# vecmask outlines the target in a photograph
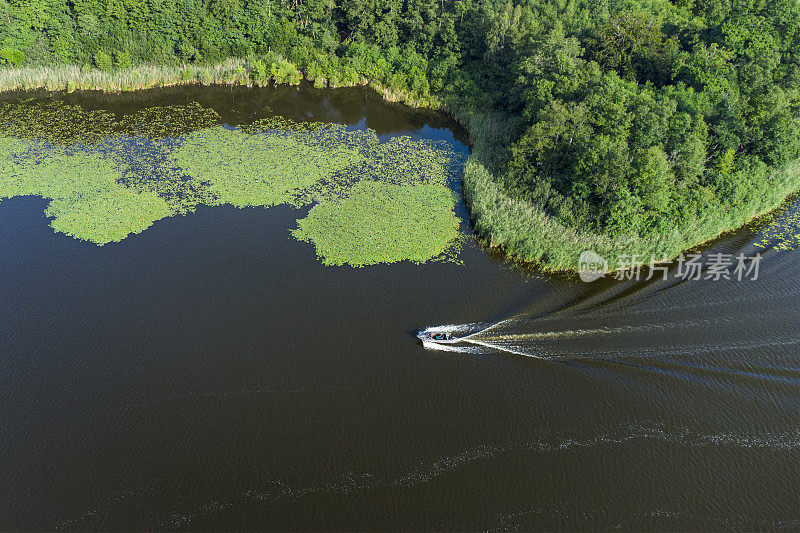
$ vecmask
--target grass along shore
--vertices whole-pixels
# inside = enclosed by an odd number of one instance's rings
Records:
[[[473,151],[466,164],[463,179],[463,192],[475,233],[487,246],[501,249],[510,259],[537,264],[544,271],[567,271],[577,269],[579,253],[591,249],[608,260],[611,271],[622,266],[617,259],[624,255],[639,255],[643,264],[648,264],[650,257],[673,259],[682,252],[709,241],[723,233],[743,226],[754,219],[779,207],[787,197],[800,190],[800,161],[771,172],[772,186],[764,196],[747,198],[737,209],[716,209],[689,223],[672,228],[667,232],[645,236],[627,235],[612,237],[565,225],[551,217],[540,207],[506,194],[492,168],[497,168],[506,151],[501,139],[506,121],[498,115],[477,113],[459,105],[444,106],[436,97],[418,95],[358,76],[314,77],[276,54],[269,62],[230,58],[215,65],[140,65],[124,69],[102,71],[96,68],[67,65],[0,68],[0,92],[40,89],[55,91],[96,90],[108,92],[121,92],[179,85],[222,85],[265,86],[276,84],[298,85],[305,78],[317,87],[371,86],[387,100],[412,106],[439,109],[449,108],[454,117],[470,131]]]
[[[186,84],[227,84],[231,85],[246,84],[250,81],[246,75],[246,63],[240,60],[229,59],[219,64],[202,67],[195,67],[188,65],[177,65],[173,66],[144,64],[120,70],[102,71],[96,68],[70,65],[11,67],[0,69],[0,91],[44,89],[52,91],[98,90],[108,92],[119,92]]]
[[[274,53],[270,59],[254,60],[231,58],[213,65],[159,65],[143,64],[122,69],[104,70],[89,66],[70,65],[6,67],[0,68],[0,92],[42,89],[57,91],[93,90],[107,92],[122,92],[181,85],[239,85],[243,86],[298,85],[304,79],[314,83],[315,87],[349,87],[367,85],[379,92],[387,101],[400,102],[413,107],[441,108],[439,101],[431,96],[418,95],[402,89],[392,88],[382,83],[353,74],[325,77],[320,74],[314,75]]]

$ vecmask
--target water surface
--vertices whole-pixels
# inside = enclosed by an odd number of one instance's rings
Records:
[[[594,283],[517,268],[466,239],[459,262],[397,263],[356,268],[324,266],[310,244],[289,238],[300,212],[286,204],[267,208],[199,207],[195,212],[158,221],[143,232],[101,247],[54,232],[44,215],[45,199],[19,196],[0,203],[0,497],[0,522],[5,528],[370,529],[529,529],[533,528],[786,529],[800,528],[800,353],[800,258],[797,251],[765,249],[758,281],[598,281]],[[369,90],[176,88],[115,96],[76,94],[61,97],[73,103],[123,114],[150,107],[197,102],[218,112],[227,125],[247,124],[272,112],[296,120],[332,121],[375,130],[384,141],[398,135],[441,140],[464,154],[466,136],[446,118],[385,103]],[[423,327],[447,324],[492,324],[503,321],[492,333],[517,353],[481,346],[462,352],[426,351],[413,334]],[[769,224],[723,237],[704,251],[753,254]],[[464,205],[457,204],[463,232],[468,233]]]

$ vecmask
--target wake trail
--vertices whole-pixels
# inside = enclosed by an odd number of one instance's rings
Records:
[[[715,325],[734,321],[728,317],[717,319],[708,319],[637,326],[602,327],[596,328],[528,333],[509,333],[486,337],[485,332],[493,327],[487,328],[460,338],[462,341],[477,344],[495,347],[496,343],[519,341],[530,341],[540,339],[552,339],[614,334],[621,334],[656,331],[685,327],[698,327]]]
[[[488,336],[487,332],[496,331],[500,325],[516,322],[521,326],[524,322],[515,317],[484,327],[478,324],[451,325],[427,328],[424,332],[444,331],[459,335],[460,344],[442,344],[432,341],[422,341],[426,349],[463,353],[481,353],[480,348],[488,348],[520,356],[542,359],[585,358],[588,354],[584,352],[571,353],[567,347],[565,352],[557,355],[548,353],[542,346],[532,345],[538,341],[552,341],[610,336],[638,335],[678,330],[676,334],[664,333],[671,335],[672,343],[680,331],[711,330],[722,327],[737,327],[740,323],[744,328],[752,320],[762,318],[760,314],[747,314],[743,315],[638,325],[629,325],[553,331],[513,333],[500,331]],[[657,339],[648,338],[647,345],[627,350],[640,354],[646,353],[664,355],[698,351],[705,352],[718,350],[724,348],[713,343],[706,343],[702,346],[676,346],[652,345]],[[795,344],[798,339],[792,335],[788,342],[784,339],[758,342],[758,347]],[[747,342],[724,343],[726,349],[750,348],[748,341]],[[597,351],[593,356],[614,354],[622,356],[617,349],[610,352]]]
[[[511,317],[506,319],[505,319],[498,322],[466,336],[461,339],[465,340],[470,338],[474,336],[496,328],[499,326],[504,324],[508,322],[513,322],[517,317]]]
[[[477,345],[499,350],[515,355],[534,358],[539,359],[550,359],[543,355],[520,351],[516,350],[500,345],[487,343],[480,341],[472,339],[461,339],[465,342],[471,343]]]

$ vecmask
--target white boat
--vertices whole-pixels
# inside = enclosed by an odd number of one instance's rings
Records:
[[[439,344],[456,344],[462,342],[462,338],[455,336],[450,332],[444,331],[422,331],[417,334],[418,338],[424,342],[431,342]]]

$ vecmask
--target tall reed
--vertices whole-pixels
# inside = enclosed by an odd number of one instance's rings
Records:
[[[23,90],[42,88],[50,90],[101,90],[109,92],[117,92],[184,84],[212,84],[247,85],[251,83],[250,68],[245,60],[230,58],[220,63],[208,66],[180,65],[154,65],[144,64],[120,70],[104,71],[95,68],[70,65],[7,67],[0,69],[0,91]]]

